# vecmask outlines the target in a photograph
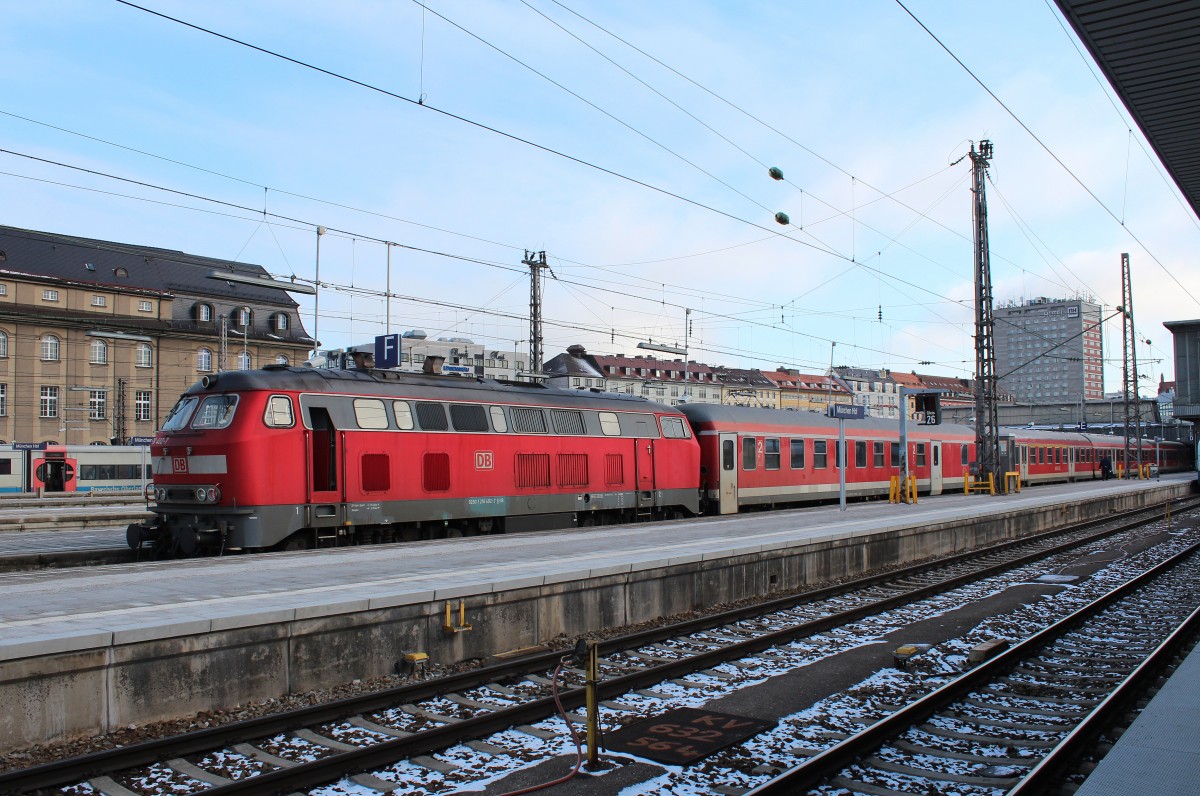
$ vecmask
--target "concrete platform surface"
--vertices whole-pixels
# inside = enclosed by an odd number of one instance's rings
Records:
[[[1152,794],[1156,796],[1192,796],[1200,792],[1200,748],[1196,741],[1200,734],[1200,648],[1195,648],[1189,655],[1077,791],[1075,796],[1131,796],[1135,794]]]
[[[541,586],[768,551],[903,528],[956,521],[1184,484],[1195,479],[1193,474],[1177,474],[1154,481],[1107,481],[1032,487],[1018,494],[997,497],[955,494],[922,499],[918,506],[852,502],[844,513],[831,506],[589,529],[585,531],[544,532],[388,545],[31,572],[0,576],[0,661],[267,624],[454,599],[462,596]]]

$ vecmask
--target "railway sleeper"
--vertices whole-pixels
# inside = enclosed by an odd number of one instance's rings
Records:
[[[401,710],[406,713],[417,717],[447,725],[460,722],[461,718],[436,713],[419,707],[413,704],[406,704],[401,706]]]
[[[1061,739],[1023,738],[1019,739],[1003,735],[988,735],[973,733],[966,733],[950,730],[929,725],[922,725],[918,728],[923,732],[950,739],[980,744],[992,744],[1002,746],[1012,746],[1016,745],[1041,748],[1051,748],[1057,745]],[[1048,730],[1029,727],[1028,732],[1050,732]],[[1055,728],[1064,736],[1069,728]]]
[[[300,739],[328,749],[340,752],[354,751],[360,748],[359,746],[342,742],[306,728],[292,731],[292,735]]]
[[[369,773],[359,773],[349,777],[350,781],[366,789],[378,791],[382,793],[387,793],[394,792],[399,787],[401,783],[384,779]]]
[[[167,760],[166,765],[178,773],[211,786],[219,786],[229,784],[232,780],[208,771],[193,764],[182,758],[176,758]]]
[[[1001,766],[1005,765],[1020,766],[1027,768],[1037,763],[1042,758],[996,757],[967,753],[929,747],[902,738],[893,741],[891,745],[897,749],[913,754],[944,758],[984,764]]]
[[[1100,700],[1058,698],[1043,696],[1029,696],[1006,692],[991,692],[998,698],[1014,698],[1046,705],[1045,708],[1026,705],[1017,706],[1005,705],[999,708],[1005,712],[1030,715],[1053,716],[1072,718],[1082,715],[1092,708]],[[961,704],[987,709],[998,709],[994,703],[969,698],[961,701]]]
[[[347,723],[365,730],[375,733],[396,738],[408,737],[412,733],[389,726],[380,724],[369,720],[362,716],[353,716],[346,719]]]
[[[278,768],[289,768],[299,764],[295,761],[291,760],[274,755],[248,743],[240,743],[233,747],[234,751],[245,757],[259,761]]]
[[[911,794],[864,782],[847,777],[839,776],[831,780],[830,784],[836,787],[844,789],[854,794],[863,794],[867,796],[911,796]]]
[[[139,796],[141,795],[124,787],[108,776],[101,776],[88,781],[88,785],[104,796]]]
[[[891,762],[872,756],[863,761],[863,765],[868,765],[881,771],[934,780],[979,786],[1010,787],[1018,781],[1019,777],[1015,772],[1012,776],[986,776],[938,771]]]

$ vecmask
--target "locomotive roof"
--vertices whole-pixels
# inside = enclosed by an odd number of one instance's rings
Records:
[[[530,383],[505,382],[487,378],[421,374],[387,370],[361,369],[334,370],[275,365],[269,365],[259,370],[231,371],[213,375],[191,387],[186,394],[241,391],[287,391],[317,393],[341,393],[367,396],[467,402],[525,403],[616,411],[648,411],[677,414],[676,409],[638,396],[590,390],[575,390]]]

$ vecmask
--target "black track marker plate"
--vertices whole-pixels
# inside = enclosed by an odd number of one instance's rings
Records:
[[[642,720],[605,735],[605,746],[609,751],[622,752],[672,765],[687,765],[726,747],[776,726],[773,722],[691,708],[680,708],[666,713],[658,717]]]

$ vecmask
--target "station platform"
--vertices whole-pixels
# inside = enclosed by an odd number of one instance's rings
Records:
[[[390,673],[406,652],[424,652],[444,664],[526,648],[600,628],[619,626],[856,575],[869,570],[944,555],[1187,495],[1195,488],[1195,474],[1185,473],[1148,481],[1095,481],[1035,487],[1004,496],[948,494],[909,504],[854,502],[843,512],[835,505],[663,522],[398,544],[31,572],[0,576],[0,702],[17,708],[0,713],[0,750],[56,737],[97,732]]]
[[[1191,652],[1078,789],[1075,796],[1127,796],[1146,793],[1156,796],[1192,796],[1200,791],[1200,746],[1195,742],[1200,733],[1200,646]]]

